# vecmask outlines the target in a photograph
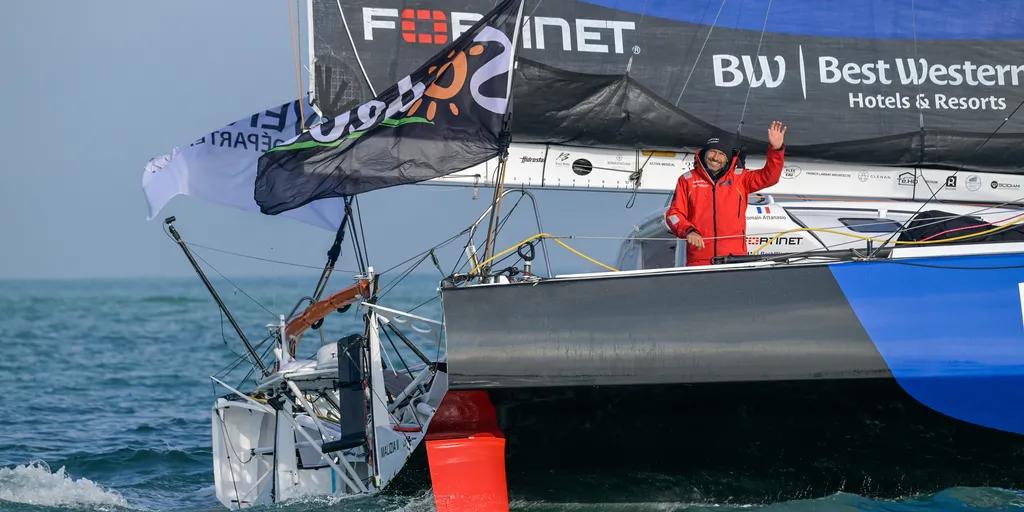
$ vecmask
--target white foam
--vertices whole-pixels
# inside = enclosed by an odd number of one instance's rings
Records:
[[[66,474],[64,467],[53,472],[45,462],[33,462],[11,468],[0,468],[0,500],[44,506],[99,506],[128,507],[127,501],[116,491],[108,490],[85,478],[73,479]]]

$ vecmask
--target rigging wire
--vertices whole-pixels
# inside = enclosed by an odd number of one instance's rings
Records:
[[[973,158],[1013,117],[1024,105],[1024,99],[1022,99],[1011,113],[1003,119],[1001,123],[986,137],[984,141],[973,150],[963,161],[966,162]],[[934,190],[931,195],[917,210],[908,220],[901,225],[900,231],[904,230],[911,219],[921,212],[925,207],[933,201],[939,192],[945,188],[945,183],[942,183],[939,187]],[[896,234],[895,231],[886,241],[877,248],[875,252],[881,249],[890,242]],[[955,176],[965,168],[963,163],[949,176]],[[1013,204],[1011,203],[1002,203],[1005,204]],[[917,176],[915,173],[915,181]]]
[[[919,167],[923,164],[925,149],[925,133],[924,114],[920,99],[922,95],[921,88],[924,78],[922,77],[916,84],[917,97],[915,99],[915,105],[918,109],[920,142],[919,156],[917,166]],[[913,42],[915,61],[919,60],[918,41],[916,26],[916,15],[915,0],[910,0]]]
[[[737,137],[742,135],[742,128],[744,121],[748,103],[753,84],[753,80],[748,80],[748,85],[738,125],[737,126],[736,133]],[[756,52],[755,53],[755,58],[760,59],[760,52],[762,45],[773,0],[769,0],[766,10],[762,28]]]
[[[685,80],[682,88],[675,102],[677,108],[685,92],[689,82],[703,53],[717,24],[724,7],[726,0],[721,0],[720,6],[710,27],[703,43],[695,59]]]
[[[301,28],[299,24],[299,6],[297,1],[295,5],[296,15],[292,15],[292,0],[287,0],[286,5],[288,12],[290,39],[292,50],[296,81],[297,91],[297,97],[300,113],[300,125],[303,131],[306,130],[302,88],[301,67],[300,61],[301,57],[301,43],[300,38]]]
[[[195,248],[200,248],[211,251],[225,254],[243,258],[295,267],[317,270],[322,270],[323,266],[317,266],[272,259],[253,255],[230,251],[192,242],[184,242],[189,246]],[[341,270],[344,272],[356,272],[349,270]]]
[[[271,315],[276,321],[277,317],[274,312],[270,310],[240,287],[211,264],[197,252],[193,252],[193,255],[201,261],[220,276],[237,290]],[[162,229],[167,237],[174,241],[174,239],[167,229],[166,224],[162,224]]]
[[[644,0],[639,19],[636,24],[637,33],[642,33],[643,29],[642,26],[645,19],[647,7],[648,7],[649,0]],[[632,52],[627,60],[624,72],[624,74],[628,77],[630,73],[634,58],[640,54],[639,47],[633,47],[638,49]]]
[[[341,5],[340,0],[337,0],[337,5],[341,18],[344,27],[353,51],[353,54],[359,66],[367,85],[374,97],[378,96],[368,75],[357,50],[344,12]]]
[[[361,273],[365,274],[367,269],[367,264],[363,257],[359,235],[356,229],[354,215],[348,215],[348,221],[351,233],[351,241],[356,257],[358,266]]]
[[[361,243],[364,261],[369,265],[370,259],[368,252],[368,244],[364,229],[359,201],[358,194],[353,196],[355,204],[355,213],[358,220]]]
[[[422,251],[387,269],[378,273],[380,275],[390,272],[404,265],[417,258],[430,252],[429,250],[438,249],[447,245],[468,232],[472,229],[471,225],[458,233],[441,242],[426,250]]]
[[[216,273],[238,291],[240,292],[251,301],[268,313],[274,318],[277,319],[277,315],[272,311],[252,296],[221,272],[198,253],[193,253],[197,258]]]
[[[411,313],[424,306],[439,299],[440,299],[440,294],[437,294],[423,302],[412,308],[407,311]]]

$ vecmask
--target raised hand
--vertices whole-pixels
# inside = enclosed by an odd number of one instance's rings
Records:
[[[768,132],[768,139],[770,144],[773,149],[781,149],[784,144],[784,138],[787,127],[777,120],[771,123]]]

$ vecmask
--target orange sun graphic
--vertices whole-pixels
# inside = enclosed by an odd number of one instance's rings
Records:
[[[452,50],[446,57],[450,60],[441,66],[431,66],[427,72],[436,76],[435,81],[424,91],[424,97],[415,101],[406,115],[411,116],[417,112],[424,102],[424,98],[429,98],[425,116],[427,120],[433,121],[437,113],[437,100],[447,100],[457,95],[465,85],[468,69],[466,52]],[[473,56],[480,56],[484,51],[483,45],[477,44],[469,48],[468,53]],[[459,107],[454,103],[448,102],[448,110],[455,116],[459,115]],[[450,69],[450,82],[447,86],[441,85],[442,79]]]

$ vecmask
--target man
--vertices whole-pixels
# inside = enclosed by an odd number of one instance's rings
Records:
[[[687,241],[687,265],[708,265],[715,256],[748,254],[745,239],[747,195],[778,183],[783,166],[785,125],[773,120],[768,131],[769,146],[765,168],[753,170],[742,168],[741,154],[728,139],[711,137],[694,157],[694,169],[685,173],[678,179],[673,198],[665,216],[666,224],[675,235]]]

